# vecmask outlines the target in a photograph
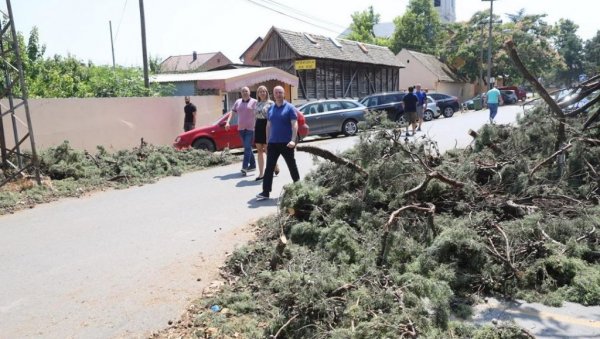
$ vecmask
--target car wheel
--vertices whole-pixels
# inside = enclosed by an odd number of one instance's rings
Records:
[[[196,140],[192,143],[192,147],[196,149],[209,151],[210,152],[214,152],[216,148],[213,142],[210,140],[206,138],[200,138]]]
[[[423,120],[426,121],[431,121],[433,119],[434,115],[433,111],[430,110],[426,110],[423,114]]]
[[[396,121],[398,124],[403,125],[407,123],[407,121],[403,113],[402,115],[397,118]]]
[[[447,118],[452,117],[454,113],[454,109],[450,106],[446,106],[443,110],[443,115]]]
[[[303,141],[303,137],[299,134],[297,136],[297,143],[301,142]]]
[[[357,121],[350,119],[349,119],[345,121],[344,122],[342,126],[342,131],[344,135],[349,136],[355,135],[358,131]]]

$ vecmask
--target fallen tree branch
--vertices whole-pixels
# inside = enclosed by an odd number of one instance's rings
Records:
[[[554,149],[557,150],[566,139],[565,130],[565,116],[563,111],[551,97],[546,90],[532,74],[526,68],[520,58],[512,40],[509,40],[505,42],[504,46],[513,62],[515,65],[523,75],[525,79],[531,83],[536,91],[542,98],[550,108],[551,111],[557,116],[559,121],[557,137]]]
[[[356,288],[356,286],[350,283],[347,283],[330,292],[327,296],[330,297],[334,296],[338,296],[344,292],[349,290],[352,289]]]
[[[433,222],[433,217],[436,208],[434,204],[430,203],[426,203],[427,208],[416,204],[404,206],[396,210],[391,214],[386,223],[383,227],[382,243],[380,253],[377,260],[377,265],[379,266],[383,265],[384,260],[386,256],[388,249],[388,241],[389,235],[392,231],[392,226],[398,217],[404,212],[408,210],[414,210],[423,212],[428,213],[428,225],[432,231],[435,236],[435,226]]]
[[[491,149],[496,153],[498,154],[502,154],[503,152],[496,144],[492,143],[486,143],[483,145]],[[479,138],[478,137],[478,133],[475,131],[470,129],[468,132],[469,135],[475,139]]]
[[[531,214],[535,212],[538,208],[537,206],[525,205],[515,203],[513,200],[509,200],[505,202],[507,206],[512,208],[515,209],[520,212],[524,210],[526,211],[526,214]]]
[[[577,238],[576,241],[577,242],[578,242],[585,239],[586,238],[590,236],[595,232],[596,228],[597,227],[593,226],[592,230],[584,235],[582,236]]]
[[[368,177],[368,173],[361,167],[346,159],[337,156],[331,152],[314,146],[297,146],[297,150],[309,153],[320,157],[338,164],[346,166],[359,173],[365,177]]]
[[[289,325],[293,320],[299,316],[300,315],[296,314],[285,323],[276,333],[272,338],[274,339],[278,338],[278,337],[283,329]]]
[[[443,175],[436,171],[434,171],[427,174],[425,180],[415,187],[401,194],[405,197],[412,195],[424,190],[427,186],[430,181],[435,178],[439,180],[456,188],[463,188],[465,184],[456,180],[447,177]]]
[[[275,251],[272,256],[270,262],[270,268],[273,272],[277,267],[279,263],[280,263],[283,256],[283,253],[287,245],[287,238],[282,234],[279,239],[275,249]]]
[[[574,145],[570,143],[569,143],[554,153],[552,155],[536,165],[529,173],[529,178],[531,179],[534,173],[542,166],[548,163],[554,159],[557,156],[569,149]]]

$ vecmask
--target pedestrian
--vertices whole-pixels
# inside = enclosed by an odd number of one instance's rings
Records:
[[[256,121],[255,126],[255,145],[257,152],[258,167],[259,173],[255,180],[258,181],[263,179],[264,175],[265,159],[265,155],[267,148],[267,130],[266,132],[268,112],[273,103],[270,99],[267,87],[260,85],[257,90],[257,104],[255,110]],[[280,170],[276,164],[276,166],[274,172],[277,176]]]
[[[417,84],[415,88],[415,95],[417,96],[418,100],[416,111],[417,112],[418,124],[417,131],[421,131],[421,126],[423,121],[424,113],[427,107],[427,96],[425,92],[421,90],[421,85]]]
[[[492,83],[492,86],[490,90],[486,93],[486,99],[488,108],[490,112],[489,113],[489,119],[491,124],[495,124],[495,117],[497,113],[499,104],[503,103],[503,100],[500,92]]]
[[[266,167],[262,187],[262,192],[256,196],[257,200],[264,200],[269,198],[272,187],[273,176],[279,155],[283,156],[291,175],[293,181],[297,182],[300,178],[295,158],[295,150],[298,132],[298,124],[296,108],[284,99],[285,92],[282,86],[276,86],[273,90],[275,104],[271,106],[268,113],[267,130],[267,138],[268,142]]]
[[[185,96],[185,102],[184,111],[185,115],[184,120],[184,124],[183,128],[185,132],[189,131],[195,128],[196,120],[196,114],[197,110],[195,105],[190,102],[190,98],[189,96]]]
[[[244,177],[249,172],[256,170],[256,164],[252,147],[254,137],[255,117],[255,109],[257,102],[256,100],[250,97],[250,89],[244,86],[241,90],[241,98],[234,103],[231,113],[228,118],[225,127],[228,131],[230,127],[230,121],[237,116],[239,134],[242,141],[244,151],[241,172]]]
[[[414,89],[412,86],[408,88],[408,93],[404,96],[402,100],[403,102],[404,114],[407,120],[406,133],[406,137],[411,136],[408,130],[409,124],[412,125],[412,135],[416,134],[417,116],[417,106],[418,100],[417,96],[413,93]]]

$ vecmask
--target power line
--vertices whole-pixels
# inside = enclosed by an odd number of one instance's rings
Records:
[[[121,15],[116,31],[114,39],[116,41],[118,36],[120,27],[124,16],[125,11],[127,4],[127,0],[125,0],[125,2],[122,11]]]
[[[305,20],[286,13],[281,10],[276,9],[269,6],[265,4],[260,3],[254,0],[245,0],[251,3],[277,13],[295,20],[300,21],[331,32],[338,34],[339,32],[337,31],[313,22],[310,22]]]
[[[347,27],[339,25],[333,22],[328,21],[321,18],[316,17],[309,13],[304,12],[300,10],[287,5],[286,5],[274,0],[260,0],[264,2],[269,2],[275,5],[283,8],[293,12],[302,16],[304,16],[314,21],[323,23],[331,26],[338,27],[341,29],[346,29]]]

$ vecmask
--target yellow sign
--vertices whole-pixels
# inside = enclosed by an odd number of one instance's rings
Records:
[[[295,63],[295,69],[298,70],[304,70],[315,69],[316,67],[316,60],[314,59],[309,59],[305,60],[296,60]]]

